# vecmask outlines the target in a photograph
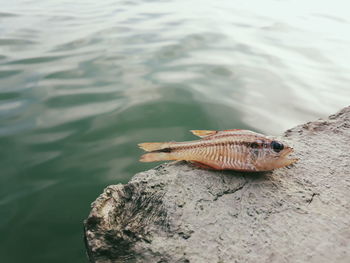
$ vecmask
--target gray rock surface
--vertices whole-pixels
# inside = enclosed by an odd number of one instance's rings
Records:
[[[216,263],[241,262],[350,262],[350,106],[324,120],[307,123],[286,131],[282,139],[295,147],[295,156],[301,160],[293,166],[263,173],[242,173],[230,171],[207,171],[196,168],[186,163],[164,164],[148,171],[136,174],[128,184],[108,186],[92,206],[92,210],[88,218],[84,223],[86,244],[91,262],[183,262],[212,262]]]

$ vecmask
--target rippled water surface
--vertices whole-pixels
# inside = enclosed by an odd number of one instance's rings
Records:
[[[145,141],[194,139],[187,130],[194,129],[215,129],[246,128],[274,135],[303,122],[328,115],[349,104],[350,53],[349,4],[345,1],[292,1],[183,1],[142,0],[112,1],[82,1],[2,1],[0,12],[0,145],[1,163],[0,186],[0,248],[1,262],[86,262],[82,230],[82,222],[89,212],[89,206],[106,185],[127,182],[134,173],[155,166],[137,163],[140,151],[135,144]]]

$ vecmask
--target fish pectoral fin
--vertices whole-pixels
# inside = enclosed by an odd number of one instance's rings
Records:
[[[191,133],[201,138],[207,137],[213,135],[217,133],[217,131],[209,130],[190,130]]]

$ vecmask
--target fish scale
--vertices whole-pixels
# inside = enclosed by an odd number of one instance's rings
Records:
[[[197,141],[193,141],[186,143],[175,143],[170,147],[174,155],[186,156],[188,160],[196,161],[201,162],[217,162],[223,169],[232,167],[238,169],[245,169],[245,166],[242,165],[243,161],[244,154],[248,152],[248,147],[240,143],[244,142],[255,141],[255,136],[251,136],[248,141],[247,136],[241,138],[237,138],[231,135],[227,136],[219,136],[210,140]],[[199,148],[202,151],[198,151]],[[248,165],[248,160],[246,162]]]

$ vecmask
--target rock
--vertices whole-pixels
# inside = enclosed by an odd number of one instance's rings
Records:
[[[244,173],[229,171],[210,171],[198,169],[184,162],[178,163],[163,164],[151,170],[136,174],[127,185],[118,184],[107,187],[97,200],[92,205],[92,210],[84,225],[87,251],[91,262],[178,262],[216,262],[350,262],[350,106],[327,119],[307,123],[288,130],[282,138],[295,148],[295,156],[301,160],[293,166],[263,173]]]

